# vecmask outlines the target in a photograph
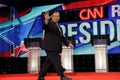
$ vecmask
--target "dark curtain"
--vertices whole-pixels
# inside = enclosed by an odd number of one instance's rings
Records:
[[[27,7],[40,6],[54,4],[62,3],[66,4],[72,2],[79,1],[83,1],[81,0],[0,0],[0,3],[5,4],[10,6],[19,7]]]

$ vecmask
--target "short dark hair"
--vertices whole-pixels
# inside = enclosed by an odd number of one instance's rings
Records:
[[[61,13],[58,11],[52,11],[51,10],[50,15],[53,15],[53,13]]]

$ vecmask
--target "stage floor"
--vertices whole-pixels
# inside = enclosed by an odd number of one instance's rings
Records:
[[[109,72],[103,73],[89,72],[82,72],[78,73],[66,73],[65,75],[72,78],[74,80],[120,80],[120,72]],[[0,76],[0,80],[37,80],[38,76],[38,74],[1,74]],[[60,79],[59,75],[58,77],[56,73],[48,73],[46,77],[44,78],[47,80],[60,80]]]

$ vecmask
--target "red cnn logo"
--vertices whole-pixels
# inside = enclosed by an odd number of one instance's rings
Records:
[[[82,20],[88,20],[92,19],[103,18],[104,17],[103,12],[104,14],[104,8],[102,6],[99,8],[96,7],[92,9],[90,8],[86,9],[82,9],[79,13],[79,18]]]

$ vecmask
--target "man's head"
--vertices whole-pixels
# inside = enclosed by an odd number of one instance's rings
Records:
[[[56,23],[58,23],[58,22],[60,19],[60,13],[58,11],[54,11],[52,15],[51,16],[51,20]]]

